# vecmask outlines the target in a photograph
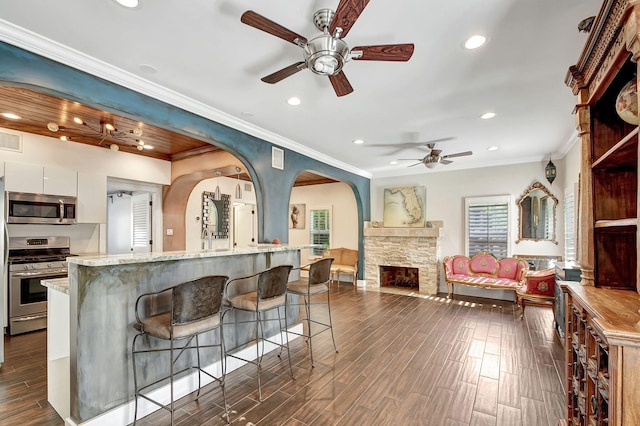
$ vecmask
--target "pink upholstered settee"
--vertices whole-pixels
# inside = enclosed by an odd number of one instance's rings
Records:
[[[451,298],[453,291],[454,284],[461,284],[474,287],[489,289],[516,290],[524,285],[529,267],[528,263],[523,260],[515,258],[504,258],[499,260],[489,253],[482,252],[474,255],[470,258],[460,255],[444,257],[443,262],[446,282],[448,289],[448,298]]]

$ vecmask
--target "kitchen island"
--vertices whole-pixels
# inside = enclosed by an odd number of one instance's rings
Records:
[[[129,424],[133,418],[133,380],[130,353],[132,340],[135,334],[135,303],[138,296],[144,293],[155,292],[174,285],[209,275],[226,275],[232,278],[244,276],[275,266],[285,264],[300,266],[300,250],[309,247],[263,244],[246,249],[167,252],[114,255],[81,256],[68,258],[69,268],[68,286],[69,296],[69,362],[70,390],[69,417],[64,419],[67,425],[92,424]],[[225,344],[228,349],[241,347],[252,340],[255,332],[251,323],[240,326],[224,326]],[[148,363],[142,377],[152,379],[169,368],[168,357],[156,355],[153,361]],[[298,307],[290,307],[288,314],[291,323],[298,320]],[[293,270],[289,280],[299,279],[299,271]],[[224,323],[233,323],[234,311]],[[277,334],[275,325],[265,333]],[[50,286],[48,291],[54,291],[58,291]],[[204,338],[214,338],[213,334]],[[214,363],[220,360],[210,359]]]

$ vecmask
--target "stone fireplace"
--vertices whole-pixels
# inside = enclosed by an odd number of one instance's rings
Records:
[[[431,227],[419,228],[395,228],[373,227],[369,222],[365,223],[364,232],[364,276],[367,287],[395,286],[411,289],[410,281],[416,281],[413,289],[425,294],[436,294],[438,286],[438,262],[440,247],[439,245],[443,221],[430,221]],[[397,279],[404,281],[406,285],[391,284],[392,279],[395,283]]]

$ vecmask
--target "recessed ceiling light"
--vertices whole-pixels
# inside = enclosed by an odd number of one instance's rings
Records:
[[[67,136],[62,136],[61,135],[60,140],[65,141],[70,141],[71,139],[71,137]]]
[[[145,144],[143,147],[145,149],[147,149],[150,150],[155,148],[151,145]]]
[[[352,141],[355,144],[363,144],[364,142],[364,140],[360,139],[356,139]]]
[[[398,163],[398,161],[394,160],[390,162],[390,165],[397,165]]]
[[[76,123],[82,125],[84,124],[84,122],[81,118],[77,117],[74,117],[73,120]]]
[[[499,147],[495,146],[490,146],[492,147],[488,147],[487,150],[490,151],[495,151],[499,149]]]
[[[115,0],[117,3],[125,7],[130,8],[135,8],[139,6],[139,0]]]
[[[484,119],[490,119],[495,117],[497,115],[493,112],[489,112],[485,113],[479,118]]]
[[[1,115],[6,118],[16,120],[21,119],[22,117],[14,113],[6,112],[4,113],[1,114]]]
[[[301,104],[301,100],[299,98],[295,97],[292,97],[288,99],[287,102],[289,105],[296,106]]]
[[[157,73],[157,69],[153,66],[148,64],[143,64],[138,68],[143,72],[149,74],[153,74]]]
[[[477,49],[486,43],[486,37],[485,37],[481,35],[473,35],[466,40],[464,44],[464,47],[469,50]]]

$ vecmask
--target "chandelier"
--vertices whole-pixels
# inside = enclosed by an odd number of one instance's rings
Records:
[[[83,127],[77,128],[62,126],[50,121],[47,125],[48,130],[52,132],[61,132],[66,133],[58,137],[64,141],[72,141],[80,137],[89,137],[99,139],[98,145],[116,151],[120,150],[120,145],[133,147],[140,151],[147,149],[153,149],[153,146],[146,144],[141,138],[143,133],[142,129],[138,127],[125,131],[118,129],[113,121],[100,120],[99,127],[88,123],[78,117],[74,117],[73,122]]]

